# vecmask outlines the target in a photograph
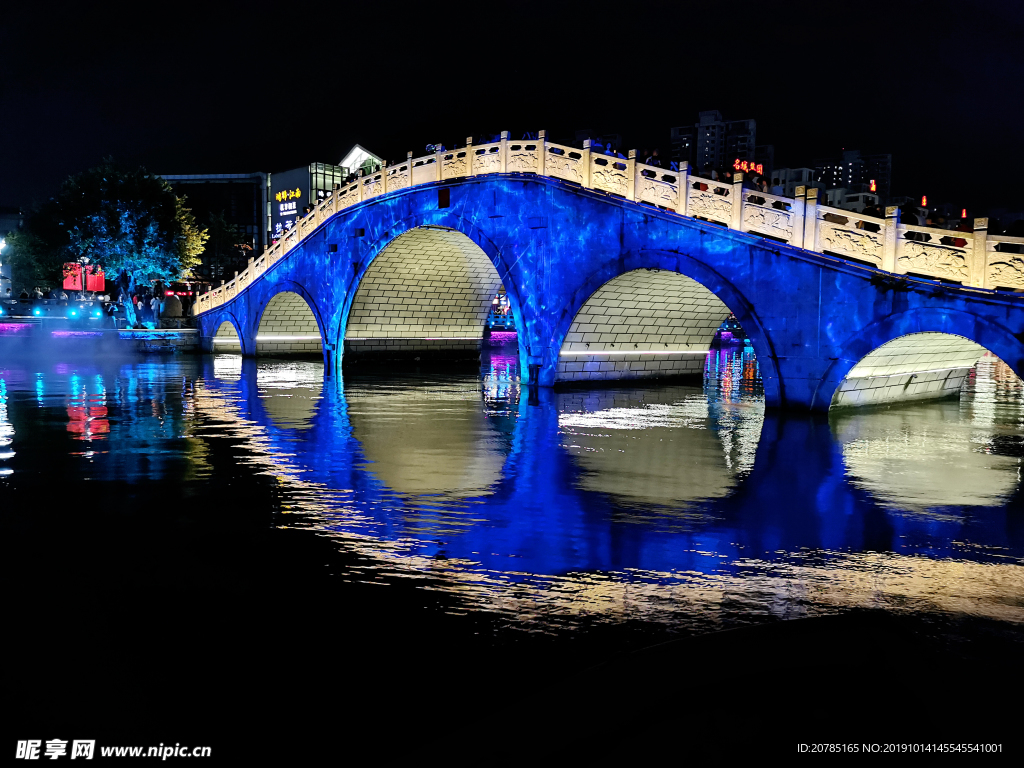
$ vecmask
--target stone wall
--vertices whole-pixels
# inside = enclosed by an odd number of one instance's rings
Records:
[[[833,399],[833,406],[859,406],[941,398],[958,394],[970,370],[987,350],[964,337],[938,333],[914,333],[894,340],[877,348],[866,356],[853,368],[837,390]]]
[[[416,228],[400,236],[377,256],[360,283],[352,304],[345,336],[345,356],[402,356],[428,352],[434,355],[463,357],[477,355],[491,301],[501,285],[497,272],[484,252],[462,233],[438,228]]]
[[[213,340],[213,353],[235,353],[240,354],[242,350],[238,336],[234,328],[230,322],[225,321],[220,326],[217,331]]]
[[[285,356],[322,356],[322,340],[315,317],[303,298],[294,292],[286,291],[273,296],[262,315],[256,336],[256,355]]]
[[[629,272],[610,281],[597,290],[578,312],[563,343],[558,363],[557,381],[576,381],[648,378],[702,374],[707,351],[717,329],[730,313],[727,307],[712,293],[694,280],[674,272],[641,269]]]

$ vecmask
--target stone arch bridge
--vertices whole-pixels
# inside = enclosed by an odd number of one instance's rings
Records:
[[[732,313],[745,329],[760,363],[767,407],[810,410],[942,396],[957,391],[972,366],[987,349],[1024,375],[1024,298],[1013,293],[1024,285],[1024,238],[988,237],[984,218],[969,234],[902,224],[894,207],[878,218],[818,205],[814,188],[788,199],[743,189],[741,175],[731,184],[643,165],[636,160],[550,143],[541,131],[537,140],[497,142],[408,159],[337,190],[235,279],[200,297],[195,311],[205,349],[249,354],[322,354],[328,371],[339,371],[342,357],[465,356],[478,352],[492,296],[504,285],[518,331],[521,369],[533,384],[667,377],[700,371],[717,326]]]

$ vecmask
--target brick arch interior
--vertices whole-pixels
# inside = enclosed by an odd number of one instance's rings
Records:
[[[322,356],[322,339],[315,316],[303,297],[293,291],[284,291],[274,296],[267,305],[261,317],[256,336],[256,354],[267,356],[306,356],[315,357]]]
[[[455,230],[432,227],[418,227],[405,232],[388,245],[373,261],[362,278],[352,302],[345,333],[345,358],[382,357],[426,354],[453,357],[470,357],[479,353],[486,319],[493,297],[502,285],[497,271],[484,251],[467,236]]]
[[[232,353],[241,354],[242,351],[239,337],[234,327],[230,321],[225,320],[221,323],[216,332],[213,339],[213,351],[216,353]]]
[[[638,269],[620,275],[601,286],[578,311],[561,347],[555,381],[612,380],[667,377],[701,373],[709,346],[717,329],[730,314],[728,307],[712,292],[694,280],[679,273],[652,269]]]
[[[920,332],[901,336],[878,347],[861,359],[850,371],[834,393],[831,407],[862,406],[941,398],[958,394],[969,372],[986,351],[985,347],[964,337],[946,333]]]

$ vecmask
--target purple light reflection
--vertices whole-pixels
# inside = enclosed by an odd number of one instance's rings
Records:
[[[490,340],[499,344],[511,343],[517,340],[517,331],[497,331],[490,334]]]
[[[25,329],[31,327],[32,324],[26,323],[0,323],[0,334],[12,334],[21,332]]]
[[[61,330],[57,331],[51,331],[51,336],[56,338],[79,337],[99,337],[103,336],[103,332],[99,331],[76,331]]]

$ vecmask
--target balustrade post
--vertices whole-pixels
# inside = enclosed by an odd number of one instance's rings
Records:
[[[442,173],[443,153],[439,151],[435,151],[435,181],[442,181]]]
[[[582,153],[581,166],[581,174],[582,186],[586,188],[591,188],[591,140],[587,139],[584,142]]]
[[[793,217],[792,224],[793,235],[790,244],[796,247],[802,248],[804,241],[804,221],[806,202],[806,187],[802,186],[797,186],[794,191],[795,197],[792,206]]]
[[[896,250],[897,246],[898,228],[900,217],[899,207],[889,205],[885,210],[885,219],[881,270],[893,273],[897,272]]]
[[[807,188],[806,193],[804,213],[804,227],[803,248],[807,250],[818,252],[818,229],[817,216],[818,196],[819,190],[816,188]]]
[[[679,164],[679,170],[677,176],[678,189],[677,190],[676,212],[683,216],[687,215],[688,192],[690,186],[689,182],[690,178],[690,170],[688,161],[681,161]]]
[[[500,135],[500,172],[505,174],[507,165],[508,144],[509,138],[509,131],[502,131]]]
[[[639,172],[636,166],[636,155],[637,153],[635,149],[630,149],[628,153],[626,176],[627,182],[625,198],[632,202],[636,202],[636,176]]]
[[[546,130],[542,129],[538,131],[538,141],[537,145],[538,149],[538,167],[537,171],[539,176],[544,176],[546,172],[545,162],[546,160]]]
[[[972,287],[989,288],[988,281],[988,255],[987,242],[988,218],[975,218],[973,223],[972,256],[969,274],[969,283]]]
[[[473,159],[473,136],[466,137],[466,156],[468,165],[467,176],[473,176],[475,175]]]
[[[389,167],[386,161],[382,165],[381,171],[382,175],[382,194],[386,194],[388,190],[388,169]],[[339,204],[338,210],[340,210],[340,206]]]
[[[357,187],[357,202],[363,202],[364,186],[363,181],[364,173],[364,169],[360,168],[357,173],[357,177],[356,181]]]
[[[743,181],[744,173],[738,172],[733,175],[732,190],[732,216],[730,224],[730,228],[738,231],[742,231],[743,214],[744,199]]]

